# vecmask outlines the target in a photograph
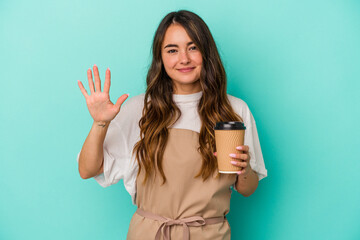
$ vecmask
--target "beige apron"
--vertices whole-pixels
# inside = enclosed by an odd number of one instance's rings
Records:
[[[223,217],[229,212],[231,192],[230,186],[235,183],[237,174],[221,174],[216,179],[217,173],[203,182],[202,177],[193,178],[201,168],[202,161],[200,153],[197,151],[198,145],[199,133],[190,130],[182,129],[169,129],[169,137],[164,154],[163,163],[163,169],[168,182],[161,186],[162,180],[160,173],[150,176],[145,185],[141,185],[145,175],[143,170],[137,178],[137,190],[136,203],[139,209],[133,216],[131,220],[127,237],[128,240],[154,240],[155,238],[165,240],[169,239],[174,240],[190,239],[193,240],[230,240],[230,227],[227,220]],[[186,232],[189,231],[189,239]],[[165,235],[169,234],[169,238]]]

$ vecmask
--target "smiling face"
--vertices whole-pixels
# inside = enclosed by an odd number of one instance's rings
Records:
[[[183,27],[179,24],[171,24],[166,31],[161,48],[161,55],[165,70],[173,82],[174,92],[176,94],[189,94],[201,91],[200,78],[200,74],[202,66],[202,56],[198,48],[192,41]]]

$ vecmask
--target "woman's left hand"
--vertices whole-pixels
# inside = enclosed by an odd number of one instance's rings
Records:
[[[242,146],[238,146],[235,148],[241,152],[242,153],[232,153],[231,152],[230,157],[234,159],[231,161],[231,165],[232,164],[235,166],[241,167],[241,170],[236,173],[239,175],[246,175],[251,171],[251,167],[249,162],[250,160],[249,150],[249,146],[245,145],[240,145]]]

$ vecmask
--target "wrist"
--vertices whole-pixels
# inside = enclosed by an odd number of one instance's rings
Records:
[[[240,174],[237,176],[237,180],[235,185],[237,192],[238,192],[244,196],[247,197],[254,193],[258,185],[259,180],[257,174],[254,170],[251,169],[251,170],[244,174]]]
[[[110,122],[100,121],[94,121],[94,123],[93,123],[95,126],[104,128],[108,126],[109,126]]]
[[[245,172],[244,169],[241,171],[242,173],[238,175],[238,178],[242,180],[247,180],[249,176],[256,174],[252,169],[250,166]]]

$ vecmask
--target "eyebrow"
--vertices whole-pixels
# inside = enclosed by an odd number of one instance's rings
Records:
[[[180,47],[176,44],[169,44],[165,46],[164,49],[170,47]],[[192,42],[188,42],[187,45],[188,46],[194,43]]]

